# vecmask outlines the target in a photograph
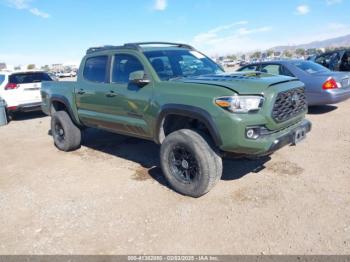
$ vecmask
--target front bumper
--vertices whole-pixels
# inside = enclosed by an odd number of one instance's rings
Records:
[[[303,129],[306,133],[310,132],[312,126],[311,122],[305,119],[300,120],[300,121],[280,130],[270,132],[262,136],[255,140],[246,138],[237,139],[237,137],[232,141],[236,141],[235,144],[227,144],[220,148],[225,154],[230,155],[250,156],[257,157],[271,154],[273,152],[287,145],[293,144],[295,138],[295,134],[297,130]],[[242,131],[240,137],[244,137],[244,133]]]
[[[311,122],[305,119],[297,127],[291,130],[287,133],[280,136],[275,139],[269,149],[266,153],[267,154],[269,154],[287,145],[293,144],[296,130],[303,128],[305,131],[307,133],[311,131],[312,126]]]

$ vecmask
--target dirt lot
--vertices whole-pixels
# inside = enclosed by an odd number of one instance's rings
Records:
[[[313,123],[313,130],[305,141],[296,147],[284,148],[272,155],[271,159],[255,160],[225,160],[223,178],[210,193],[198,199],[187,198],[176,193],[167,187],[160,170],[158,161],[159,147],[149,142],[90,129],[84,135],[84,144],[80,150],[70,153],[61,152],[56,149],[48,132],[50,119],[40,114],[21,115],[8,125],[0,128],[0,254],[127,254],[133,253],[162,254],[306,254],[350,254],[350,115],[350,100],[335,107],[322,107],[312,109],[308,117]]]

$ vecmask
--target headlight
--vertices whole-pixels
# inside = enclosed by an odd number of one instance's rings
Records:
[[[236,96],[223,97],[217,98],[215,101],[216,104],[221,107],[235,113],[246,113],[250,112],[257,111],[262,107],[264,99],[262,96],[244,96],[234,95]]]

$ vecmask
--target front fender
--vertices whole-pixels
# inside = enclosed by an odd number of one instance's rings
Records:
[[[165,136],[162,127],[163,122],[167,115],[177,115],[189,117],[200,121],[204,123],[214,141],[215,145],[219,147],[223,143],[218,129],[211,115],[206,111],[198,107],[186,105],[178,104],[167,104],[162,106],[160,111],[158,114],[157,118],[154,132],[155,136],[155,143],[161,144]]]

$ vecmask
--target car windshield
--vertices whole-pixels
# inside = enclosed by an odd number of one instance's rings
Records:
[[[33,72],[29,73],[23,73],[13,74],[9,77],[10,83],[21,84],[32,83],[46,81],[52,81],[52,80],[48,74],[41,72]]]
[[[313,62],[309,61],[296,61],[292,63],[300,69],[310,74],[313,74],[322,72],[326,72],[330,71],[329,69],[323,66]]]
[[[210,59],[202,54],[196,51],[192,50],[184,50],[181,49],[177,50],[167,50],[145,51],[144,53],[152,65],[154,69],[157,73],[160,79],[164,81],[172,80],[177,78],[190,77],[209,74],[216,74],[224,72],[218,65]]]

